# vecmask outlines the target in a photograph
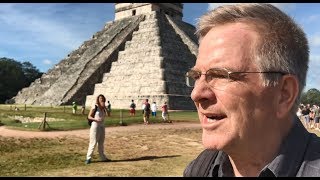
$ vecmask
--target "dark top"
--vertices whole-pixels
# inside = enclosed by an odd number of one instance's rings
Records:
[[[311,112],[309,108],[305,109],[303,109],[301,113],[303,114],[301,115],[309,115],[310,111]]]
[[[273,161],[264,167],[260,172],[259,177],[295,177],[293,176],[302,177],[308,177],[312,176],[315,177],[320,176],[320,138],[316,135],[307,131],[302,124],[300,120],[296,117],[294,121],[294,124],[288,135],[284,140],[281,145],[280,150],[278,154]],[[234,175],[232,167],[230,161],[228,157],[224,152],[220,151],[217,156],[214,162],[211,166],[208,177],[233,177]]]
[[[144,111],[145,111],[149,112],[150,110],[150,105],[147,101],[145,104]]]

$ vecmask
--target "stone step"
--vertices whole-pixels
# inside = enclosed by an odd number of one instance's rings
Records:
[[[158,84],[154,82],[158,81],[161,82],[161,80],[164,80],[164,75],[162,74],[155,74],[147,73],[143,75],[139,74],[135,75],[135,74],[128,76],[110,76],[107,78],[102,82],[102,86],[108,86],[108,84],[115,84],[113,83],[121,82],[121,85],[114,85],[117,86],[122,86],[135,85],[137,86],[145,83],[148,82],[148,84]]]
[[[139,25],[139,29],[149,28],[153,27],[151,28],[155,27],[158,28],[158,20],[156,19],[150,19],[146,20],[140,23]]]
[[[162,52],[161,47],[155,47],[152,49],[146,49],[145,51],[139,50],[135,51],[131,50],[120,51],[119,54],[118,59],[136,59],[141,59],[141,57],[145,57],[158,56],[162,56]]]
[[[140,50],[147,48],[151,46],[160,46],[161,43],[160,38],[151,38],[153,39],[148,39],[147,41],[147,39],[144,41],[127,41],[125,45],[125,49],[142,49]]]
[[[136,42],[142,42],[152,40],[161,40],[159,35],[159,31],[158,33],[155,29],[155,31],[150,31],[150,33],[143,33],[139,34],[141,33],[135,35],[135,36],[132,37],[131,41]]]

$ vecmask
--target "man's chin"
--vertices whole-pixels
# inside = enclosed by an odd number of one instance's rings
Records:
[[[213,149],[217,150],[221,149],[221,139],[217,138],[217,136],[212,134],[208,135],[208,134],[203,133],[202,138],[202,142],[203,146],[207,149]]]

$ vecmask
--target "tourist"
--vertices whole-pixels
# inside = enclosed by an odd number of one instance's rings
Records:
[[[148,103],[148,99],[146,99],[144,104],[143,115],[144,124],[147,125],[149,124],[150,108],[150,104]]]
[[[77,109],[77,105],[76,102],[73,102],[72,105],[73,114],[76,114]]]
[[[130,108],[129,113],[130,111],[130,116],[135,116],[135,112],[136,104],[135,105],[134,100],[131,100]]]
[[[315,112],[315,130],[316,130],[320,131],[319,126],[320,113],[320,109],[318,105],[315,105],[314,114]]]
[[[168,109],[167,102],[164,102],[164,105],[161,107],[162,111],[162,116],[163,122],[167,122],[168,118]]]
[[[110,101],[107,101],[108,105],[107,103],[107,109],[106,107],[107,112],[107,116],[110,117],[111,115],[111,105]]]
[[[92,157],[96,144],[98,144],[98,151],[101,161],[111,161],[106,156],[104,152],[105,131],[105,127],[104,123],[106,115],[106,109],[105,102],[106,100],[104,95],[101,94],[97,97],[95,106],[91,107],[90,111],[88,115],[88,119],[93,121],[90,128],[89,146],[88,149],[85,163],[90,165]]]
[[[306,129],[309,129],[310,127],[310,115],[309,117],[310,111],[309,104],[306,105],[308,106],[304,106],[301,112],[303,117],[304,117],[304,124]]]
[[[151,105],[151,109],[152,117],[156,117],[157,111],[157,107],[156,102],[153,102]]]

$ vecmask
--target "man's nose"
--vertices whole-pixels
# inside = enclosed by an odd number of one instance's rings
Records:
[[[206,77],[203,73],[200,78],[199,78],[195,84],[191,94],[191,99],[195,102],[200,102],[200,101],[212,98],[213,95],[214,97],[214,93],[206,81]]]

